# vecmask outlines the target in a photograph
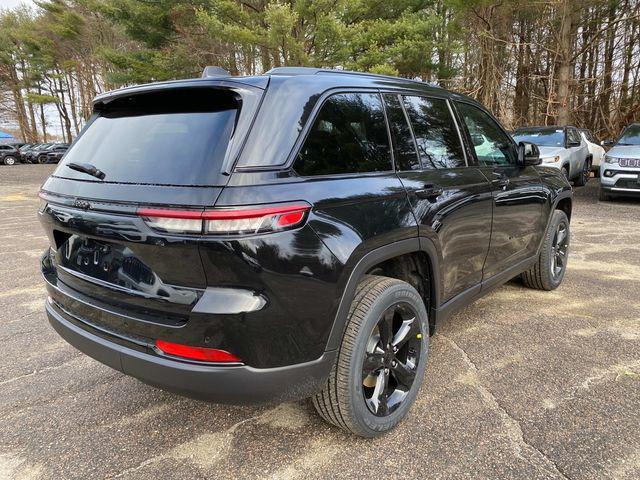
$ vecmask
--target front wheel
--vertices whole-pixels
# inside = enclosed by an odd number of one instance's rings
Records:
[[[37,157],[37,163],[39,164],[43,164],[47,163],[48,157],[45,155],[41,155]]]
[[[336,362],[323,389],[313,397],[313,404],[320,415],[327,421],[344,430],[363,437],[374,437],[393,428],[402,421],[413,403],[422,383],[428,352],[428,326],[426,309],[420,294],[410,285],[400,280],[378,276],[367,276],[359,285],[350,309],[348,321]]]
[[[590,174],[590,168],[591,170],[590,161],[586,158],[583,164],[583,167],[578,177],[575,181],[575,185],[578,186],[585,186],[588,181]]]
[[[567,265],[569,252],[570,232],[569,220],[566,214],[560,210],[555,210],[545,235],[537,261],[530,269],[522,273],[521,277],[526,287],[549,291],[557,288],[563,280]]]
[[[15,157],[11,156],[6,156],[5,158],[4,156],[3,162],[5,165],[12,166],[16,164],[17,163],[17,159]]]

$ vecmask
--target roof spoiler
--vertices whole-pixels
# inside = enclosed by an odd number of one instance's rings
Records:
[[[218,77],[230,77],[231,73],[221,67],[217,66],[206,66],[204,69],[201,78]]]

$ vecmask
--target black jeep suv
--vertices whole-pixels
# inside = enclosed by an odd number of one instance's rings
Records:
[[[422,383],[430,338],[437,325],[457,309],[518,275],[528,287],[550,290],[560,285],[567,263],[572,190],[558,169],[540,167],[536,146],[516,143],[481,105],[466,97],[419,82],[383,76],[303,68],[279,68],[256,77],[211,76],[123,89],[97,97],[91,120],[41,190],[39,216],[51,242],[40,265],[49,291],[45,309],[55,330],[71,344],[97,360],[148,383],[186,395],[224,403],[276,402],[311,397],[320,415],[337,426],[363,436],[373,436],[394,427],[406,415]]]

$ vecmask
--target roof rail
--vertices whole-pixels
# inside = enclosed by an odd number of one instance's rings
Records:
[[[439,87],[439,86],[428,82],[424,82],[417,80],[393,76],[364,72],[324,68],[304,67],[275,67],[266,72],[265,75],[305,75],[328,74],[339,74],[354,75],[386,79],[395,80],[401,79],[404,81],[426,84],[433,87]]]
[[[201,78],[216,77],[227,77],[231,76],[230,72],[229,72],[221,67],[217,66],[206,66],[204,69]]]

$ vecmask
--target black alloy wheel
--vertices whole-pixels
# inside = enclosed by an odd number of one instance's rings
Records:
[[[569,241],[568,228],[565,222],[560,222],[557,226],[554,236],[552,246],[552,251],[550,257],[550,263],[551,273],[554,280],[560,278],[562,275],[566,266]]]
[[[362,368],[363,395],[367,406],[374,415],[382,417],[391,414],[402,404],[413,385],[416,375],[421,351],[422,337],[416,312],[407,303],[398,303],[388,308],[383,314],[369,336]]]

